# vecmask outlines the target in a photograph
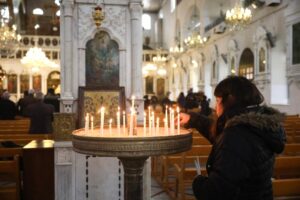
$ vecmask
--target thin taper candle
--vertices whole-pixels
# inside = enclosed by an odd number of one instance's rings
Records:
[[[177,108],[177,133],[179,136],[180,132],[180,110],[178,106]]]
[[[91,134],[93,132],[94,128],[94,118],[95,117],[91,116]]]
[[[124,110],[123,112],[123,132],[124,136],[126,132],[126,114]]]

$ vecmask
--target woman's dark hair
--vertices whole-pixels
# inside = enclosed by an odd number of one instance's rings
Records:
[[[243,108],[250,106],[257,105],[261,104],[264,100],[263,96],[257,88],[251,81],[244,77],[240,76],[229,76],[223,80],[217,85],[215,89],[214,94],[216,97],[221,97],[224,110],[226,110],[232,107],[236,107]]]

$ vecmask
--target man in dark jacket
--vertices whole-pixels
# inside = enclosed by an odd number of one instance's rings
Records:
[[[214,145],[208,159],[206,168],[209,176],[197,176],[193,183],[193,190],[195,195],[198,200],[273,200],[271,176],[272,177],[275,154],[283,152],[285,141],[285,135],[281,125],[283,119],[283,115],[274,109],[264,106],[258,106],[263,102],[263,98],[255,85],[245,78],[233,76],[225,79],[218,84],[215,90],[216,102],[216,111],[218,118],[216,124],[215,132],[211,132],[210,126],[213,122],[203,115],[190,113],[181,115],[181,122],[189,127],[194,127]]]
[[[8,91],[7,91],[2,94],[2,98],[0,98],[0,120],[11,120],[15,119],[15,117],[17,113],[17,108],[14,102],[9,99],[10,97],[10,95]]]
[[[29,117],[31,120],[29,133],[52,133],[53,131],[52,122],[53,120],[54,106],[49,104],[45,104],[43,101],[43,95],[41,92],[37,92],[35,98],[36,98],[36,102],[27,106],[24,110],[25,116]]]

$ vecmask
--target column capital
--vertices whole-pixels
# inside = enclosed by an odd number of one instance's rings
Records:
[[[140,2],[130,2],[129,5],[129,7],[131,15],[131,19],[140,19],[142,15],[142,3]]]

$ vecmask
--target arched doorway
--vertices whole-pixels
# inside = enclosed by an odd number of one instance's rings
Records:
[[[245,48],[243,52],[240,59],[239,71],[239,75],[242,76],[246,77],[247,79],[252,80],[254,77],[254,55],[250,48]]]
[[[47,78],[47,88],[53,88],[55,92],[56,93],[60,93],[60,72],[58,71],[54,71],[50,72]]]

